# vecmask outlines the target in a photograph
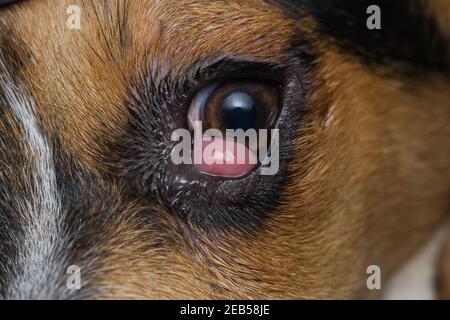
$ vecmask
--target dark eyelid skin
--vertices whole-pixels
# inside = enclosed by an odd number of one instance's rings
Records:
[[[249,78],[253,77],[275,81],[282,81],[282,72],[287,67],[284,63],[274,62],[263,62],[240,60],[228,58],[224,58],[216,63],[203,68],[199,68],[198,79],[204,81],[225,78],[230,77],[228,76],[239,77],[243,76]]]
[[[130,112],[129,122],[119,146],[112,146],[118,150],[119,158],[111,171],[131,182],[129,186],[131,193],[153,198],[167,206],[170,211],[185,223],[194,224],[206,232],[214,232],[220,229],[248,232],[263,224],[266,216],[270,215],[285,187],[289,182],[288,165],[294,154],[294,141],[299,136],[298,129],[302,124],[303,115],[307,107],[306,94],[308,90],[309,76],[313,71],[313,57],[302,51],[287,52],[284,61],[249,61],[250,57],[239,59],[233,57],[213,56],[175,70],[161,77],[153,78],[148,69],[142,73],[130,90],[129,108]],[[234,80],[237,78],[251,80],[278,82],[280,90],[280,112],[275,127],[280,131],[280,148],[279,169],[276,175],[270,176],[260,175],[259,168],[240,180],[225,179],[201,175],[191,166],[174,166],[170,160],[170,151],[174,143],[170,139],[173,130],[187,127],[186,119],[191,101],[202,87],[220,80]],[[243,206],[241,199],[247,199],[249,206]]]

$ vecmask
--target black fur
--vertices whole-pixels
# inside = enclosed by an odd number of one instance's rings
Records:
[[[449,47],[450,39],[439,32],[435,20],[427,14],[426,9],[420,0],[274,0],[284,7],[288,16],[300,18],[305,15],[311,15],[317,23],[319,33],[332,40],[337,47],[344,52],[352,53],[361,58],[362,62],[372,65],[400,63],[409,68],[408,72],[420,72],[424,70],[431,70],[448,73],[450,65]],[[367,28],[366,22],[369,15],[365,12],[370,5],[378,5],[381,10],[381,30],[371,30]]]

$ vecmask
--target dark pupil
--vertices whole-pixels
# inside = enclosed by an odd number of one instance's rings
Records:
[[[227,129],[241,129],[246,130],[251,128],[255,128],[256,122],[256,108],[255,103],[252,97],[248,94],[244,92],[234,92],[226,97],[223,101],[222,107]]]

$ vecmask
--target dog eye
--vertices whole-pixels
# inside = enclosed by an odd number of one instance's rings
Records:
[[[257,81],[236,80],[223,83],[215,83],[205,87],[198,93],[191,103],[188,115],[188,123],[191,130],[195,121],[202,121],[203,129],[220,129],[225,135],[226,129],[243,129],[244,131],[250,129],[269,129],[273,124],[278,113],[278,89],[274,86],[268,83]]]

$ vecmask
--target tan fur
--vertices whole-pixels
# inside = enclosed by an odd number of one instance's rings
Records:
[[[41,121],[48,134],[58,136],[66,150],[93,172],[106,171],[108,155],[102,154],[106,145],[120,136],[127,121],[126,94],[137,70],[156,67],[156,74],[184,67],[201,58],[216,54],[245,57],[253,60],[282,61],[294,35],[293,28],[300,27],[312,43],[311,48],[319,57],[318,72],[310,80],[313,86],[309,96],[310,105],[296,145],[296,157],[291,164],[295,179],[282,196],[282,205],[258,234],[253,236],[221,232],[214,235],[203,234],[201,230],[186,231],[171,214],[160,208],[158,216],[169,231],[170,245],[162,251],[147,248],[141,241],[142,231],[123,223],[102,246],[109,254],[98,266],[116,266],[91,279],[93,286],[114,284],[116,289],[102,295],[106,298],[346,298],[370,295],[365,287],[367,265],[378,264],[386,275],[405,260],[435,229],[444,219],[448,209],[450,166],[448,143],[450,136],[450,80],[443,75],[425,74],[419,81],[399,79],[375,72],[316,36],[309,25],[287,19],[275,6],[261,1],[229,1],[225,7],[218,1],[168,1],[129,1],[130,33],[121,36],[116,28],[118,21],[104,18],[98,1],[82,1],[82,31],[71,31],[66,28],[66,7],[75,1],[31,1],[10,9],[2,17],[29,47],[33,59],[20,69],[22,77],[28,81],[37,104]],[[139,204],[129,204],[123,212],[132,215],[140,210]],[[124,1],[112,8],[122,13]],[[254,33],[262,35],[255,40]],[[103,23],[99,25],[97,15]]]

